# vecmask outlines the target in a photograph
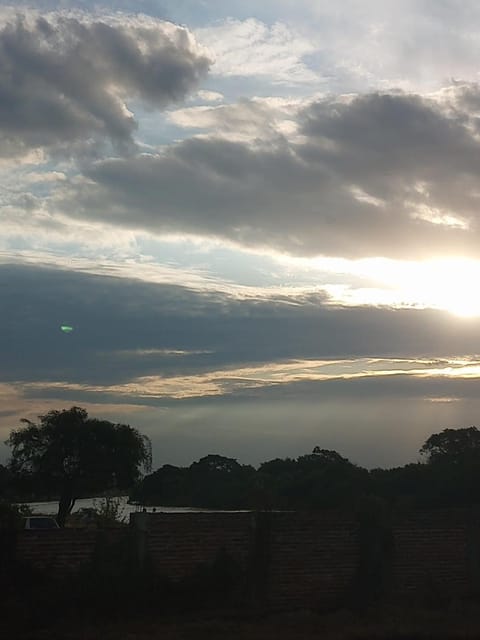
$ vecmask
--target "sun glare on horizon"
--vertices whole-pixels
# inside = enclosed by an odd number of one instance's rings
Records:
[[[480,262],[466,259],[436,259],[419,264],[417,272],[411,280],[403,283],[405,291],[410,292],[420,300],[424,300],[425,306],[443,309],[457,316],[466,318],[480,316],[480,297],[478,286],[480,279]]]
[[[368,286],[357,287],[332,285],[326,287],[334,302],[349,305],[362,305],[430,308],[444,310],[458,317],[469,318],[480,316],[480,261],[462,258],[439,258],[422,261],[402,261],[384,258],[369,258],[357,260],[318,258],[310,261],[311,265],[320,270],[338,274],[343,273],[357,276],[368,281]]]

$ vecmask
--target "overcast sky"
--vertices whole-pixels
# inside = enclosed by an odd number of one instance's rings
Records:
[[[44,0],[12,6],[0,0],[0,441],[25,417],[32,419],[50,409],[81,405],[94,416],[131,424],[152,438],[155,464],[188,464],[209,452],[227,455],[248,463],[307,453],[315,446],[336,450],[360,465],[389,467],[417,460],[419,447],[433,431],[478,424],[480,363],[480,5],[472,0],[291,0],[125,0],[101,3],[87,0]],[[0,463],[9,454],[1,444]]]

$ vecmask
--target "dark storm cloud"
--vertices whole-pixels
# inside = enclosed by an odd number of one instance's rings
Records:
[[[0,27],[0,155],[7,156],[22,154],[33,148],[62,146],[91,138],[107,138],[117,143],[131,143],[131,137],[136,125],[134,118],[125,107],[124,100],[137,98],[154,107],[161,107],[182,99],[208,69],[209,61],[198,49],[187,30],[151,19],[140,21],[125,17],[124,21],[93,20],[66,14],[47,14],[45,18],[28,12],[9,19]]]
[[[114,224],[158,231],[182,231],[224,237],[246,244],[273,246],[299,255],[320,254],[351,256],[378,255],[413,258],[434,255],[478,255],[479,237],[478,221],[480,158],[475,100],[480,100],[478,85],[459,85],[430,99],[404,93],[372,94],[350,98],[324,99],[298,113],[299,136],[288,139],[279,133],[250,142],[227,140],[215,137],[188,139],[157,155],[97,162],[86,174],[89,181],[57,195],[55,206],[76,216],[99,218]]]
[[[169,376],[192,375],[261,363],[273,363],[293,359],[328,359],[362,357],[444,357],[479,353],[478,322],[472,321],[458,330],[458,323],[442,312],[411,310],[385,310],[370,308],[333,308],[325,305],[321,299],[295,299],[296,305],[273,299],[239,300],[220,294],[204,293],[185,287],[147,283],[133,280],[14,265],[1,265],[0,270],[0,293],[3,308],[9,311],[0,315],[0,351],[2,355],[0,382],[60,381],[92,385],[110,385],[129,381],[139,376]],[[60,328],[63,323],[74,326],[73,332],[65,335]]]

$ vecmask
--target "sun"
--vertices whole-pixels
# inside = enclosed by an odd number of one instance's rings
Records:
[[[458,259],[437,259],[420,263],[411,275],[408,282],[403,282],[403,288],[422,305],[445,310],[457,316],[466,318],[480,316],[480,265],[476,260]]]
[[[480,316],[480,261],[463,258],[439,258],[420,261],[405,261],[382,258],[369,258],[351,262],[347,265],[339,266],[342,272],[367,278],[373,284],[368,288],[347,288],[338,292],[338,301],[350,304],[385,305],[387,306],[425,308],[444,310],[459,317],[472,318]],[[331,271],[335,271],[335,264]]]
[[[399,260],[382,257],[351,259],[320,256],[306,259],[289,258],[288,264],[290,268],[309,273],[317,273],[316,281],[327,294],[333,303],[348,306],[368,306],[402,308],[435,309],[446,311],[458,317],[467,318],[480,317],[480,260],[464,258],[440,258],[420,260]],[[335,274],[336,280],[331,280],[331,274]]]
[[[382,259],[376,263],[376,274],[372,268],[369,275],[386,286],[392,300],[405,307],[411,306],[444,310],[459,317],[470,318],[480,316],[480,261],[462,258],[438,258],[421,261],[399,261]]]

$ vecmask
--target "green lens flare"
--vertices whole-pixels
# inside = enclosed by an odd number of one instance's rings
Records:
[[[63,325],[60,327],[62,332],[66,333],[70,333],[73,331],[73,327],[68,325]]]

